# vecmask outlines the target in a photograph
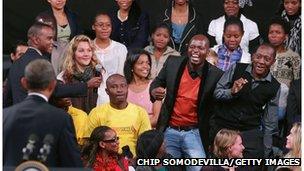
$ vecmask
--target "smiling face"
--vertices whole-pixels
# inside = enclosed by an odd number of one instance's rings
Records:
[[[238,16],[240,7],[239,6],[239,1],[237,0],[225,0],[224,3],[224,11],[227,16],[233,16],[237,17]]]
[[[34,39],[36,46],[36,48],[40,50],[43,53],[51,53],[53,48],[53,44],[54,32],[52,28],[48,27],[43,27],[38,35],[36,35]]]
[[[77,67],[81,69],[82,70],[87,66],[89,65],[91,61],[93,56],[93,52],[91,47],[89,43],[90,42],[82,41],[80,42],[79,42],[76,49],[74,53],[74,57],[76,62]]]
[[[197,67],[203,64],[207,55],[209,52],[209,45],[206,37],[198,36],[194,36],[190,41],[188,49],[188,54],[190,65],[194,66],[192,67]]]
[[[174,0],[174,5],[181,5],[179,6],[186,4],[187,2],[187,0]]]
[[[64,7],[66,3],[66,0],[48,0],[49,4],[50,2],[51,7],[57,10],[62,10]]]
[[[273,46],[277,47],[278,46],[283,45],[284,41],[286,40],[288,35],[285,32],[282,26],[278,24],[273,24],[269,27],[268,36],[269,41]]]
[[[284,8],[287,14],[290,15],[295,15],[300,9],[301,5],[301,1],[299,0],[284,0]]]
[[[224,36],[224,43],[230,51],[234,51],[239,45],[242,39],[243,33],[238,25],[234,24],[230,24],[232,25],[228,25],[224,31],[223,38]]]
[[[170,40],[170,37],[169,30],[165,28],[158,28],[152,35],[153,45],[156,47],[154,48],[161,49],[165,49],[167,46]]]
[[[228,153],[228,157],[231,158],[242,158],[243,156],[243,151],[245,148],[242,143],[242,139],[241,136],[238,135],[236,139],[234,144],[228,148],[229,152]]]
[[[259,79],[263,78],[269,73],[271,65],[275,62],[275,50],[269,46],[261,45],[257,50],[252,56],[252,73],[255,78]]]
[[[109,39],[112,31],[112,26],[111,21],[109,16],[105,15],[98,15],[95,19],[95,21],[93,25],[92,24],[92,28],[95,32],[96,36],[96,38],[101,39]]]
[[[146,54],[142,54],[135,63],[133,67],[133,76],[135,77],[144,78],[148,78],[149,74],[150,74],[151,66],[149,59],[149,58]]]
[[[133,0],[116,0],[117,3],[119,7],[119,9],[126,11],[129,11],[133,2]]]

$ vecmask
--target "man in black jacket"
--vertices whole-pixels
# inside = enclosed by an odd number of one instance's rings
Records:
[[[162,106],[157,125],[157,129],[164,132],[166,144],[166,151],[176,158],[184,157],[189,158],[205,158],[208,151],[209,141],[209,111],[213,109],[213,100],[212,95],[216,84],[222,75],[222,71],[207,62],[205,59],[209,51],[209,40],[203,35],[196,35],[189,41],[188,53],[187,57],[180,57],[172,56],[168,58],[159,74],[158,75],[151,84],[150,89],[151,100],[162,100],[166,95],[166,97]],[[200,170],[200,167],[190,167],[186,170]]]
[[[21,102],[3,110],[3,160],[4,166],[15,166],[21,163],[23,159],[38,160],[37,156],[41,153],[40,149],[46,141],[46,137],[49,133],[53,142],[49,142],[51,146],[50,153],[46,157],[45,164],[49,167],[82,167],[80,155],[75,136],[75,131],[71,117],[64,110],[56,108],[47,102],[55,88],[56,84],[56,79],[54,71],[51,64],[47,61],[42,59],[38,59],[29,63],[25,69],[25,77],[22,78],[21,82],[24,87],[28,89],[28,96]],[[27,147],[28,139],[33,134],[37,137],[34,144],[35,147],[31,153],[30,150],[23,151],[23,147]]]

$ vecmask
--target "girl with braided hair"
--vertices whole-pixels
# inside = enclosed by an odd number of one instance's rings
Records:
[[[86,167],[93,168],[94,171],[128,171],[128,161],[122,155],[118,154],[119,144],[119,138],[114,130],[107,126],[99,126],[94,129],[89,139],[82,149],[82,159],[84,160],[84,164]]]

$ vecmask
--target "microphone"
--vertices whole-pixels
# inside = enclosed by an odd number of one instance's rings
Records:
[[[27,144],[22,150],[23,156],[23,160],[29,160],[29,159],[35,148],[35,144],[39,139],[37,135],[33,134],[31,134],[28,139],[28,143]]]
[[[103,66],[101,64],[97,64],[95,67],[95,76],[98,77],[102,76],[102,74]]]
[[[127,145],[125,146],[123,146],[122,149],[122,155],[127,158],[130,159],[134,158],[133,157],[133,155],[131,151],[130,150],[129,146]]]
[[[48,154],[49,155],[51,151],[51,146],[54,142],[54,138],[53,135],[49,134],[48,134],[44,137],[43,141],[44,145],[43,143],[43,147],[41,147],[39,151],[40,155],[38,155],[38,159],[42,162],[46,162]]]

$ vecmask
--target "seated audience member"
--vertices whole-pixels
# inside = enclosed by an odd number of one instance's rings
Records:
[[[11,59],[12,62],[16,61],[18,59],[27,51],[28,47],[27,43],[26,43],[22,41],[17,41],[12,48],[12,51],[10,55]]]
[[[215,107],[211,134],[214,136],[217,132],[223,128],[238,130],[242,133],[243,142],[245,147],[244,154],[244,158],[262,158],[264,155],[264,140],[266,148],[271,148],[273,134],[277,133],[278,125],[278,118],[277,114],[279,103],[280,87],[280,83],[271,75],[270,70],[271,65],[275,62],[275,48],[268,44],[261,44],[252,56],[252,64],[246,64],[238,63],[226,71],[218,82],[214,91],[214,96],[217,102]],[[260,128],[263,119],[264,132]],[[266,108],[263,107],[267,104]]]
[[[259,42],[259,31],[256,23],[251,20],[247,18],[242,14],[241,13],[239,4],[239,0],[223,0],[224,14],[224,15],[218,18],[211,21],[209,25],[208,31],[209,39],[211,43],[211,45],[220,45],[224,42],[222,41],[223,37],[224,24],[227,19],[228,18],[233,16],[234,17],[238,17],[243,23],[244,28],[244,32],[240,45],[241,47],[244,51],[252,53],[254,49],[258,46]]]
[[[230,158],[228,159],[235,158],[243,158],[243,151],[245,148],[242,143],[242,139],[241,134],[237,131],[225,129],[221,129],[216,135],[214,141],[213,148],[213,152],[216,158]],[[233,171],[252,171],[254,170],[249,167],[245,166],[234,166],[230,167],[226,166],[203,166],[202,171],[228,171],[226,170]]]
[[[67,50],[65,60],[63,66],[63,71],[56,78],[64,84],[71,84],[75,83],[84,82],[90,84],[95,83],[94,87],[98,87],[101,82],[101,77],[96,75],[96,71],[95,67],[98,62],[95,56],[94,52],[94,48],[90,38],[84,35],[78,35],[73,38],[69,44]],[[76,108],[82,110],[88,114],[96,105],[97,97],[97,88],[92,88],[88,88],[86,96],[80,97],[71,98],[71,105]],[[97,80],[96,82],[92,82],[91,79]]]
[[[286,147],[289,151],[285,156],[285,158],[301,158],[301,123],[297,122],[298,123],[294,123],[292,129],[290,130],[290,134],[287,136]],[[301,166],[287,166],[288,169],[289,168],[294,171],[299,171],[301,170]],[[277,169],[281,168],[283,168],[279,166]],[[285,167],[287,167],[286,166],[282,166]]]
[[[161,101],[156,101],[153,103],[150,101],[149,90],[152,80],[149,79],[151,68],[151,59],[149,53],[143,50],[138,49],[134,49],[129,51],[125,64],[124,69],[124,74],[128,84],[128,94],[127,101],[140,106],[146,110],[149,115],[150,122],[152,127],[155,127],[157,122],[161,106]]]
[[[159,130],[149,130],[144,132],[139,136],[139,137],[137,141],[136,148],[136,152],[137,158],[146,159],[150,158],[151,159],[160,158],[158,159],[167,158],[172,158],[171,154],[166,153],[164,145],[164,137],[163,133],[158,131]],[[181,170],[181,168],[177,166],[165,166],[159,165],[157,166],[138,166],[136,167],[136,171],[152,171],[157,170],[176,171]]]
[[[168,45],[171,38],[171,34],[170,29],[167,24],[163,23],[160,23],[160,24],[156,26],[152,33],[151,37],[152,41],[152,45],[145,47],[145,50],[149,52],[151,57],[151,73],[150,77],[152,80],[157,76],[164,64],[168,57],[172,55],[175,56],[180,56],[179,52],[173,49],[169,46]]]
[[[302,28],[301,19],[301,0],[283,0],[283,9],[280,13],[280,16],[286,21],[287,21],[290,27],[290,31],[288,35],[288,38],[286,42],[286,47],[299,54],[300,56],[301,54],[301,26]]]
[[[105,81],[109,76],[116,73],[123,74],[123,70],[124,64],[127,54],[127,48],[122,44],[116,41],[109,39],[112,31],[112,25],[110,17],[105,13],[99,13],[95,16],[92,28],[95,32],[96,38],[94,39],[95,53],[99,61],[101,62],[105,72],[103,72],[102,76],[103,80],[98,90],[98,94],[97,105],[103,104],[109,102],[109,98],[105,91],[106,86]]]
[[[214,46],[210,51],[214,51],[217,56],[217,59],[216,66],[223,71],[224,71],[228,70],[231,66],[232,65],[238,62],[243,63],[251,63],[251,55],[240,47],[240,43],[244,33],[243,25],[242,21],[235,17],[231,17],[226,20],[224,25],[223,44]]]
[[[91,168],[95,171],[127,171],[128,169],[128,160],[118,153],[119,147],[119,138],[114,130],[107,126],[99,126],[94,129],[90,137],[82,149],[82,158],[84,162],[85,167],[87,167]]]
[[[190,40],[194,35],[198,34],[202,34],[206,31],[202,28],[200,28],[200,24],[199,24],[202,20],[199,16],[194,7],[191,3],[191,1],[185,0],[170,0],[167,8],[164,13],[162,17],[162,21],[166,23],[172,31],[171,34],[172,40],[171,38],[170,46],[174,49],[179,52],[183,55],[185,55],[187,51],[187,45]]]
[[[125,45],[128,49],[139,48],[143,48],[148,45],[149,29],[149,18],[147,14],[141,10],[139,6],[137,1],[131,0],[116,0],[119,9],[116,11],[111,15],[112,23],[112,32],[111,37],[112,39]]]
[[[52,65],[47,60],[41,59],[37,59],[30,62],[26,67],[21,82],[24,88],[28,90],[28,96],[21,102],[3,110],[3,162],[4,166],[15,166],[26,160],[38,160],[37,156],[42,153],[38,151],[48,139],[50,143],[51,149],[44,164],[48,167],[82,167],[82,164],[75,137],[75,132],[71,117],[63,110],[55,107],[49,104],[48,101],[56,86],[56,77]],[[30,140],[34,148],[31,155],[27,154],[29,152],[24,152],[23,148],[29,148],[27,144]]]
[[[289,88],[291,80],[299,79],[300,77],[300,66],[301,60],[299,55],[290,49],[285,47],[284,43],[287,39],[288,37],[289,29],[287,24],[284,20],[276,18],[271,21],[269,26],[268,29],[268,37],[270,44],[274,46],[276,50],[276,60],[274,64],[272,65],[271,70],[272,75],[281,83],[282,83],[286,84]]]
[[[99,126],[104,125],[108,126],[115,130],[120,138],[119,152],[122,152],[121,148],[125,146],[129,146],[132,153],[135,155],[135,148],[138,137],[141,133],[147,130],[151,129],[151,125],[148,116],[147,112],[143,108],[131,103],[127,103],[128,86],[127,82],[124,76],[117,74],[113,74],[107,79],[106,84],[106,91],[110,98],[110,102],[102,105],[98,106],[91,111],[88,119],[86,132],[84,137],[89,137],[93,129]]]
[[[69,42],[73,37],[77,35],[82,33],[82,30],[79,23],[78,18],[74,12],[72,12],[68,7],[67,9],[66,1],[68,0],[48,0],[47,2],[49,3],[50,7],[49,9],[39,14],[38,15],[35,20],[39,22],[49,23],[53,28],[55,33],[54,40],[54,48],[52,49],[51,58],[51,62],[55,70],[56,75],[60,73],[62,68],[61,69],[64,59],[64,53]]]

